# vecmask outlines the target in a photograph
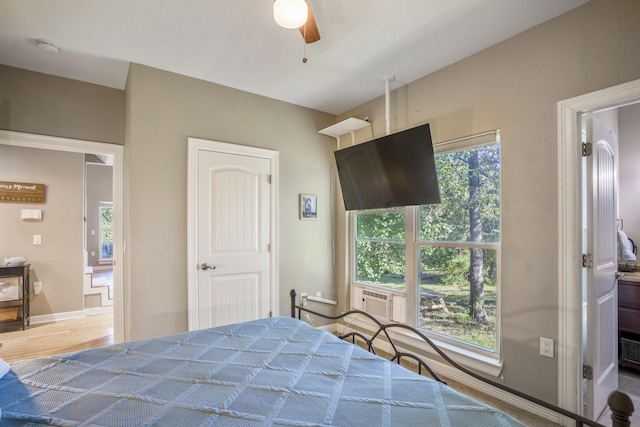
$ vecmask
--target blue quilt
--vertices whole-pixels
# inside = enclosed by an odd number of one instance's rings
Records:
[[[457,392],[447,386],[411,372],[396,364],[380,358],[296,319],[278,317],[157,338],[16,362],[11,365],[11,371],[0,380],[0,426],[48,425],[71,426],[441,426],[495,426],[522,425],[514,419]]]

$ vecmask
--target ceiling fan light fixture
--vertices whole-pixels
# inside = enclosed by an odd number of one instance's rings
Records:
[[[274,0],[273,5],[273,11],[274,19],[278,25],[284,28],[293,29],[302,27],[306,22],[308,15],[308,6],[305,0]]]

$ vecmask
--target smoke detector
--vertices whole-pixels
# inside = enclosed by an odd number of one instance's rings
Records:
[[[36,46],[40,49],[50,54],[58,54],[59,52],[59,48],[51,43],[43,40],[37,40],[36,42]]]

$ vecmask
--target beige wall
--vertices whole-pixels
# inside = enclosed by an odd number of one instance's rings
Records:
[[[45,184],[45,204],[36,204],[0,202],[0,260],[12,256],[25,256],[31,264],[31,281],[41,281],[43,291],[39,295],[31,294],[31,315],[34,316],[83,310],[83,270],[82,261],[83,239],[83,175],[84,155],[79,154],[0,145],[0,181],[28,182]],[[43,220],[22,221],[21,217],[21,209],[42,209]],[[41,235],[42,245],[32,245],[32,235]]]
[[[70,158],[84,159],[84,154],[67,154],[42,150],[32,150],[28,156],[9,157],[0,154],[0,180],[21,180],[7,176],[21,176],[25,174],[38,182],[46,183],[48,193],[56,196],[48,199],[44,212],[45,218],[41,223],[18,223],[18,228],[10,228],[6,230],[11,239],[5,239],[5,231],[0,232],[0,258],[20,252],[32,261],[33,278],[43,282],[43,294],[32,296],[32,316],[83,310],[82,289],[82,220],[83,162],[68,165]],[[124,144],[124,91],[0,65],[0,129],[7,130],[118,144]],[[11,207],[1,204],[0,209],[0,223],[15,224],[17,204]],[[42,230],[43,242],[41,247],[31,246],[31,235]],[[77,205],[66,199],[72,194],[80,200]],[[52,186],[63,181],[68,191]],[[56,205],[55,213],[49,206],[52,202]],[[74,291],[79,285],[79,295]],[[0,145],[3,150],[11,148]],[[77,216],[77,222],[70,221]],[[77,238],[80,246],[76,249]],[[79,193],[75,193],[77,185]]]
[[[291,286],[308,292],[320,290],[328,297],[333,296],[329,171],[330,141],[316,132],[335,122],[335,116],[221,86],[139,65],[131,64],[126,90],[125,187],[125,237],[127,248],[124,271],[128,281],[126,316],[130,321],[126,326],[128,338],[137,339],[187,330],[187,137],[194,137],[275,150],[280,153],[280,308],[282,314],[288,315],[288,293]],[[319,200],[319,221],[299,221],[298,216],[298,197],[300,193],[318,194]]]
[[[501,129],[502,149],[502,344],[504,359],[503,380],[509,385],[552,402],[557,401],[558,361],[538,355],[539,336],[557,339],[558,333],[558,210],[557,137],[556,106],[558,101],[640,78],[640,60],[638,53],[640,2],[633,0],[593,0],[585,5],[439,71],[393,91],[391,97],[392,132],[427,122],[431,123],[434,141],[442,141],[494,129]],[[376,135],[384,135],[384,99],[379,98],[338,116],[339,120],[349,117],[370,118]],[[361,142],[370,139],[370,130],[362,130],[356,135]],[[344,242],[338,244],[338,260],[344,256]],[[344,277],[344,262],[339,265],[340,277]],[[340,295],[346,295],[344,283],[340,283]],[[342,219],[344,215],[339,209],[335,217]],[[344,229],[343,220],[336,228]],[[415,52],[426,56],[429,52]]]
[[[0,97],[2,101],[0,128],[17,131],[123,144],[125,123],[127,130],[127,145],[125,149],[125,239],[128,251],[125,261],[125,336],[129,338],[152,336],[187,330],[186,219],[187,137],[191,136],[276,150],[280,152],[280,304],[283,315],[288,313],[288,291],[292,287],[309,292],[319,290],[329,298],[335,297],[332,277],[330,188],[329,171],[330,139],[319,135],[316,131],[336,122],[334,116],[217,85],[137,65],[132,65],[126,92],[0,65]],[[298,221],[298,196],[301,192],[319,195],[319,221]],[[54,312],[68,311],[63,307],[55,307]],[[81,252],[76,261],[82,262]]]
[[[124,137],[124,91],[72,80],[0,65],[0,129],[46,135],[118,144],[122,145]]]

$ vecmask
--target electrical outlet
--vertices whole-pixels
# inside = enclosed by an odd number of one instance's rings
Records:
[[[307,293],[301,293],[300,297],[301,297],[302,306],[305,307],[307,306],[307,297],[308,297]]]
[[[554,358],[554,340],[548,338],[540,337],[540,355],[551,358]]]
[[[322,298],[321,293],[321,291],[316,291],[315,293],[315,297],[320,298]]]
[[[42,282],[36,281],[38,282],[34,282],[34,290],[36,294],[40,294],[42,290]]]

